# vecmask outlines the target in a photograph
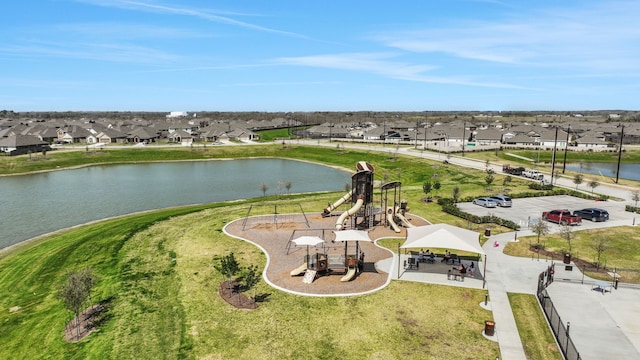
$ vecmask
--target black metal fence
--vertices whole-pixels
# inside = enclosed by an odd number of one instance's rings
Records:
[[[548,269],[539,275],[537,296],[544,313],[556,338],[558,345],[566,360],[581,360],[581,357],[569,335],[570,328],[570,324],[568,321],[565,325],[561,319],[553,303],[546,290],[547,286],[553,282],[553,277],[555,272],[553,264],[547,268]]]

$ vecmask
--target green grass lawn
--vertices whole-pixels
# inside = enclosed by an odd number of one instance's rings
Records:
[[[582,260],[593,264],[597,264],[597,253],[595,245],[601,242],[605,245],[604,250],[601,254],[600,261],[601,266],[605,266],[609,272],[615,270],[620,274],[622,282],[640,284],[640,234],[634,226],[623,226],[619,227],[584,230],[576,230],[572,232],[573,237],[571,241],[571,252],[573,260]],[[531,245],[538,244],[537,236],[519,237],[519,242],[511,242],[506,245],[504,252],[510,255],[528,257],[538,257],[537,253],[531,250]],[[558,234],[540,236],[540,242],[546,250],[556,253],[559,257],[568,251],[568,242]],[[612,277],[605,272],[596,272],[590,267],[585,270],[587,276],[610,281]]]
[[[224,204],[224,207],[196,207],[161,211],[107,221],[70,230],[0,259],[0,290],[3,294],[0,321],[4,325],[0,358],[214,358],[263,359],[300,357],[334,359],[354,357],[397,359],[420,354],[428,358],[495,358],[499,353],[497,344],[482,338],[483,321],[491,318],[491,313],[478,306],[484,296],[484,291],[397,281],[381,291],[368,295],[340,298],[302,297],[275,290],[263,282],[258,285],[258,293],[266,295],[266,301],[255,311],[236,310],[217,296],[217,285],[225,279],[213,267],[214,258],[233,251],[241,264],[264,266],[265,256],[251,244],[226,236],[220,231],[224,224],[245,214],[248,205]],[[90,265],[100,277],[94,296],[108,305],[105,323],[86,339],[74,344],[64,343],[62,336],[64,325],[71,317],[54,295],[66,271]],[[309,204],[323,206],[324,199]],[[453,301],[457,311],[449,311]],[[7,309],[20,307],[12,313]],[[176,263],[170,258],[175,252]]]
[[[0,322],[2,326],[0,358],[239,358],[256,359],[300,357],[338,359],[356,356],[374,359],[399,359],[418,354],[428,358],[495,358],[499,353],[498,345],[481,337],[483,324],[492,314],[478,307],[486,292],[452,287],[396,281],[382,291],[357,297],[333,298],[301,297],[278,291],[261,282],[256,290],[267,298],[257,311],[235,310],[217,295],[217,286],[224,278],[213,269],[213,259],[233,251],[242,264],[264,266],[265,256],[253,245],[227,237],[221,231],[223,225],[246,214],[248,202],[263,203],[261,198],[243,202],[225,203],[164,210],[101,222],[51,235],[35,243],[23,243],[14,251],[0,251]],[[423,203],[422,183],[439,180],[443,187],[430,195],[450,197],[453,186],[460,187],[462,197],[473,196],[501,190],[497,180],[489,187],[484,180],[486,174],[479,171],[442,165],[438,162],[368,151],[357,151],[300,146],[261,145],[257,146],[224,146],[193,149],[178,148],[112,149],[90,153],[84,151],[47,153],[47,159],[31,160],[27,157],[0,157],[0,172],[5,174],[88,165],[94,163],[113,163],[271,156],[300,159],[353,170],[357,161],[365,160],[376,166],[376,181],[402,181],[402,197],[408,200],[410,212],[436,223],[444,222],[478,231],[484,230],[485,224],[470,224],[442,212],[436,203]],[[63,342],[62,331],[70,316],[55,295],[65,272],[90,265],[100,278],[94,296],[108,307],[103,325],[85,340],[72,344]],[[265,201],[300,202],[313,209],[320,209],[343,193],[270,197]],[[397,238],[382,241],[384,246],[397,250]],[[509,187],[515,192],[527,187],[516,179]],[[545,326],[537,319],[532,327]]]
[[[546,320],[534,295],[510,293],[507,293],[509,301],[513,310],[516,323],[527,358],[528,359],[562,360],[563,357],[555,341],[554,336],[547,324]]]

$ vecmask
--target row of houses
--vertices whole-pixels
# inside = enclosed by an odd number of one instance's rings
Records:
[[[82,144],[91,145],[100,144],[173,143],[189,146],[197,142],[256,141],[259,137],[256,131],[260,130],[290,126],[291,122],[281,118],[270,121],[242,121],[201,119],[178,117],[168,117],[158,121],[135,119],[124,121],[116,121],[109,119],[55,120],[22,119],[18,121],[10,119],[0,119],[0,151],[12,155],[24,154],[28,152],[41,151],[45,145],[62,144]]]
[[[464,144],[528,148],[532,147],[546,149],[567,146],[579,151],[613,151],[620,145],[620,136],[624,135],[623,144],[640,144],[640,124],[636,123],[617,124],[605,123],[596,124],[566,123],[550,124],[546,123],[534,124],[521,123],[511,124],[502,122],[491,124],[481,122],[455,121],[447,123],[410,122],[400,121],[380,124],[370,123],[325,123],[305,129],[301,136],[310,138],[361,139],[365,141],[378,141],[421,144],[444,142],[449,147],[460,147]]]
[[[297,128],[296,135],[306,138],[339,138],[412,144],[443,143],[454,149],[466,145],[494,146],[549,149],[568,146],[575,150],[590,151],[612,151],[616,149],[624,133],[623,144],[640,144],[640,123],[628,123],[572,121],[544,123],[511,122],[507,119],[501,119],[493,122],[475,118],[471,120],[428,121],[425,117],[413,122],[397,118],[378,119],[374,122],[363,119],[359,121],[326,122],[319,124],[304,124],[292,118],[275,117],[269,120],[237,120],[202,118],[174,112],[165,117],[150,120],[137,118],[128,119],[88,118],[70,120],[58,119],[0,119],[0,152],[11,154],[21,154],[42,150],[46,145],[59,144],[87,144],[174,143],[189,146],[195,143],[241,141],[254,141],[259,139],[258,131],[268,129]]]

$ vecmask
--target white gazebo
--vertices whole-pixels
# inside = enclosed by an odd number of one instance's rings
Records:
[[[404,249],[409,248],[429,248],[452,249],[485,255],[485,270],[486,268],[486,254],[479,242],[479,233],[462,228],[447,224],[434,224],[422,226],[407,228],[407,236],[405,242],[399,247]],[[483,288],[485,280],[483,275]]]

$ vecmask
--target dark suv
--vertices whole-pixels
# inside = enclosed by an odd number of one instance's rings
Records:
[[[590,220],[594,222],[598,222],[607,221],[609,218],[609,214],[606,210],[597,208],[584,208],[586,209],[576,210],[573,213],[573,215],[578,216],[584,219]]]

